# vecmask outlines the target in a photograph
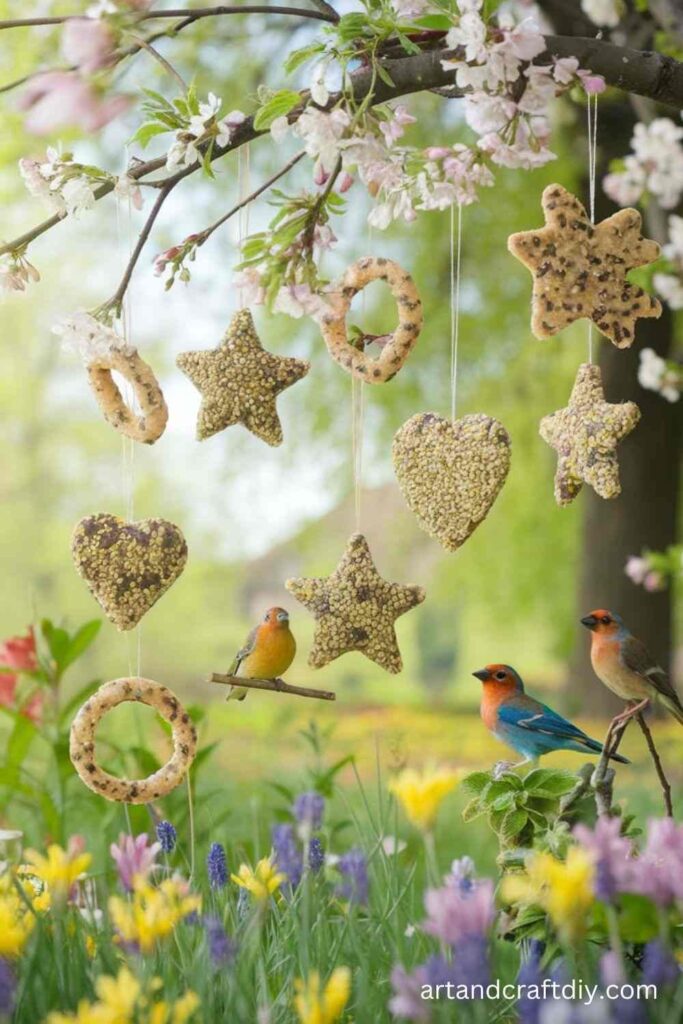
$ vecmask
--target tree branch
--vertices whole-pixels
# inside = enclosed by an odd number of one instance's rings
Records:
[[[645,737],[662,789],[664,802],[667,816],[673,818],[673,809],[671,795],[671,787],[665,774],[650,730],[641,712],[635,716]]]
[[[334,23],[340,18],[327,3],[315,3],[319,10],[314,10],[275,5],[220,5],[212,7],[194,9],[180,8],[145,12],[138,17],[138,22],[163,19],[184,18],[188,24],[208,17],[257,13],[288,16]],[[0,20],[0,31],[13,28],[58,25],[77,18],[84,18],[83,14]]]
[[[218,684],[234,686],[240,688],[252,688],[329,701],[336,701],[336,695],[333,691],[329,691],[293,686],[286,683],[280,678],[268,679],[247,679],[240,677],[215,673],[212,673],[207,681]]]
[[[105,305],[113,308],[119,314],[123,300],[134,270],[150,234],[152,228],[163,205],[176,183],[167,182],[162,187],[139,235],[136,244],[130,257],[119,286],[113,296]]]

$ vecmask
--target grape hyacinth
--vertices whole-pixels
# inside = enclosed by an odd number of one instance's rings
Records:
[[[8,1019],[13,1012],[14,1008],[16,984],[16,978],[12,968],[8,960],[4,958],[0,958],[0,1017]]]
[[[299,826],[299,831],[302,837],[308,837],[314,832],[320,829],[324,812],[325,804],[324,798],[318,793],[314,791],[307,791],[296,797],[293,807],[294,816]]]
[[[209,881],[211,888],[216,889],[222,888],[227,884],[228,876],[227,863],[225,851],[222,845],[217,842],[213,842],[210,847],[206,862]]]
[[[368,900],[368,890],[369,884],[368,879],[367,862],[365,856],[359,848],[354,848],[339,858],[338,869],[345,881],[337,888],[337,895],[350,902],[365,905]]]
[[[169,821],[163,820],[156,825],[156,835],[162,851],[166,854],[172,853],[175,848],[177,840],[177,833],[175,827]]]
[[[279,871],[286,875],[288,883],[292,888],[296,888],[300,883],[303,873],[303,856],[296,839],[292,825],[288,823],[272,826],[272,840],[275,856],[275,862]]]
[[[321,839],[314,837],[310,840],[309,847],[309,855],[308,857],[310,870],[315,873],[321,870],[325,862],[325,854]]]
[[[213,963],[216,967],[224,966],[232,962],[236,954],[236,945],[227,933],[220,918],[214,915],[209,915],[204,918],[204,924],[210,956]]]
[[[675,958],[669,949],[658,939],[654,939],[645,945],[642,968],[643,972],[643,983],[656,985],[658,990],[676,984],[681,975],[681,970]]]

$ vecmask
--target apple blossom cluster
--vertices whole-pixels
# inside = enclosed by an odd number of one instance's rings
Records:
[[[616,203],[622,206],[629,206],[649,197],[654,197],[663,209],[671,209],[677,206],[683,194],[683,129],[667,117],[653,119],[649,124],[636,123],[631,143],[632,152],[612,165],[612,171],[603,179],[603,187],[607,195]]]
[[[52,329],[53,333],[62,339],[63,349],[79,356],[87,366],[96,359],[105,357],[113,351],[118,351],[129,356],[134,350],[109,322],[105,322],[104,313],[94,315],[85,311],[78,311],[57,322]]]
[[[683,545],[672,545],[662,552],[656,552],[645,550],[638,556],[630,556],[626,562],[625,573],[635,585],[642,586],[647,592],[654,593],[662,591],[667,588],[669,581],[680,577],[683,572]]]
[[[17,251],[0,255],[0,288],[4,291],[24,291],[30,282],[36,282],[40,280],[40,275],[38,271],[28,260],[23,251]]]
[[[658,393],[669,402],[674,403],[678,401],[683,387],[683,366],[677,363],[665,360],[650,348],[646,348],[640,351],[640,363],[638,373],[639,384],[644,388]]]
[[[193,105],[191,101],[183,124],[176,130],[173,142],[166,155],[166,169],[170,172],[186,168],[203,158],[199,148],[202,144],[211,146],[214,142],[220,147],[228,146],[235,131],[246,119],[246,115],[238,110],[232,111],[223,118],[218,118],[222,105],[222,100],[213,93],[209,93],[207,100]],[[176,110],[180,109],[176,103]]]

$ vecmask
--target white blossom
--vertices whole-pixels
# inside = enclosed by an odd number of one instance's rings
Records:
[[[308,315],[314,319],[319,319],[329,312],[329,306],[323,297],[313,291],[307,283],[296,284],[283,286],[278,292],[273,305],[273,311],[283,313],[297,319]]]
[[[289,121],[286,115],[282,115],[274,119],[270,127],[270,133],[274,141],[278,144],[288,135],[290,128]]]
[[[341,150],[341,141],[350,123],[350,118],[347,112],[341,108],[337,108],[329,113],[313,108],[307,108],[300,116],[293,129],[294,133],[304,140],[306,153],[316,161],[316,171],[321,171],[325,175],[329,174],[333,169]]]
[[[674,365],[670,365],[651,348],[644,348],[640,354],[640,362],[638,372],[638,381],[643,388],[659,393],[668,401],[672,403],[679,400],[682,380],[682,374]]]
[[[61,338],[63,349],[80,356],[86,365],[90,365],[110,355],[113,350],[130,356],[135,350],[129,343],[111,327],[103,323],[86,311],[78,311],[58,322],[52,327],[52,332]]]
[[[599,26],[613,28],[618,26],[622,10],[622,6],[619,0],[581,0],[581,7],[583,11],[590,19],[595,24]]]
[[[124,174],[117,177],[114,190],[116,196],[120,199],[129,201],[134,208],[140,210],[143,205],[143,200],[141,187],[136,180],[127,174]]]
[[[96,199],[92,181],[84,176],[78,176],[67,179],[61,187],[61,194],[66,207],[67,213],[77,218],[84,212],[88,211],[95,205]]]
[[[653,275],[653,283],[655,288],[673,310],[683,309],[683,282],[679,276],[671,274],[661,273],[657,273]]]
[[[329,99],[329,92],[327,88],[325,79],[327,66],[326,61],[320,61],[313,69],[310,91],[312,102],[324,107],[327,103]]]
[[[663,255],[673,262],[679,262],[683,265],[683,218],[674,214],[670,216],[668,221],[669,241],[662,249]]]

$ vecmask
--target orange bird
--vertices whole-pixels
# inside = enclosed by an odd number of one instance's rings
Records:
[[[616,695],[630,704],[628,715],[643,710],[651,700],[658,700],[683,725],[683,706],[678,694],[664,671],[649,653],[643,643],[630,633],[620,616],[605,609],[597,609],[581,619],[581,623],[591,631],[591,662],[597,677]]]
[[[276,606],[268,610],[260,623],[251,630],[244,645],[238,652],[227,674],[250,679],[271,679],[281,676],[290,666],[295,656],[296,650],[295,639],[289,627],[289,615],[287,611]],[[227,699],[243,700],[247,694],[247,688],[234,686],[230,689]]]

